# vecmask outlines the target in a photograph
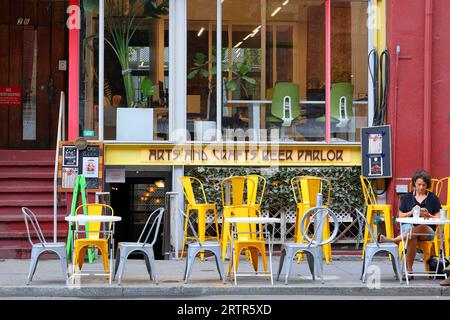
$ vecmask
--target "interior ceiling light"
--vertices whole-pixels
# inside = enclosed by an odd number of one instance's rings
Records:
[[[281,7],[278,7],[278,8],[274,10],[274,11],[271,15],[272,17],[276,15],[281,9]]]
[[[244,41],[248,39],[248,38],[252,36],[253,33],[251,33],[247,35],[243,40]]]
[[[234,47],[235,48],[239,47],[242,43],[242,41],[238,42]]]
[[[200,37],[204,30],[204,27],[202,27],[199,31],[197,35],[199,37]]]
[[[286,0],[283,4],[284,7],[289,1],[290,0]]]
[[[164,180],[159,180],[155,182],[155,185],[159,188],[163,188],[165,187],[165,183]]]
[[[251,37],[255,37],[253,36],[256,35],[259,31],[259,30],[261,27],[261,25],[259,26],[252,31]]]

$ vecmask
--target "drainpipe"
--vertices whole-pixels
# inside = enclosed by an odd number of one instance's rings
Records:
[[[425,0],[425,18],[424,49],[424,114],[423,121],[424,125],[423,144],[423,166],[426,171],[431,172],[431,118],[432,96],[432,35],[433,13],[433,0]]]

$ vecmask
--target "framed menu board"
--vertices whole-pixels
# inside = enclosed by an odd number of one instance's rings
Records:
[[[361,137],[362,175],[369,178],[388,178],[392,177],[392,164],[391,141],[391,129],[390,125],[385,125],[383,126],[378,126],[363,128],[361,128]]]
[[[98,142],[91,142],[82,144],[68,141],[61,141],[59,146],[58,165],[58,192],[68,192],[73,191],[74,186],[77,175],[82,174],[86,177],[86,188],[88,192],[98,192],[103,190],[103,182],[104,178],[103,169],[103,144]]]

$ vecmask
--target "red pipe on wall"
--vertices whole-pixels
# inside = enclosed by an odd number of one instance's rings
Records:
[[[326,96],[325,119],[325,139],[326,143],[330,143],[331,137],[330,117],[331,101],[331,0],[325,0],[325,40],[326,54],[325,52],[326,60],[326,65],[325,63],[326,69],[325,71],[326,75]]]
[[[425,21],[424,44],[424,113],[423,122],[424,126],[423,141],[423,168],[429,172],[431,171],[431,119],[432,97],[432,36],[433,14],[433,0],[425,0]]]
[[[68,111],[68,141],[74,141],[79,135],[78,129],[79,115],[79,45],[80,29],[71,27],[68,32],[69,34],[69,67],[68,104],[69,102]],[[79,0],[69,0],[69,6],[79,6]],[[79,10],[71,13],[73,15],[79,15]],[[75,16],[75,19],[80,18]]]

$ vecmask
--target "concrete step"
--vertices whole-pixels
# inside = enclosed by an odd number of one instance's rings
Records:
[[[0,179],[53,179],[54,175],[54,169],[45,167],[38,170],[38,168],[28,168],[25,170],[21,170],[13,169],[7,170],[10,168],[2,168],[5,170],[0,171]]]
[[[0,200],[0,207],[12,207],[19,208],[24,206],[27,207],[53,207],[53,199],[36,199],[10,200],[2,199],[4,200]],[[65,200],[63,200],[58,203],[58,206],[64,206],[66,205]]]
[[[53,203],[52,201],[52,206],[26,206],[35,213],[39,220],[41,215],[44,215],[53,216]],[[14,216],[19,215],[21,218],[22,214],[21,209],[22,205],[17,207],[0,207],[0,223],[2,220],[2,216]],[[57,206],[57,214],[65,216],[67,213],[65,205],[61,205]],[[65,204],[65,200],[64,199],[63,203]]]
[[[54,161],[55,157],[55,150],[0,150],[0,162],[45,162]]]

